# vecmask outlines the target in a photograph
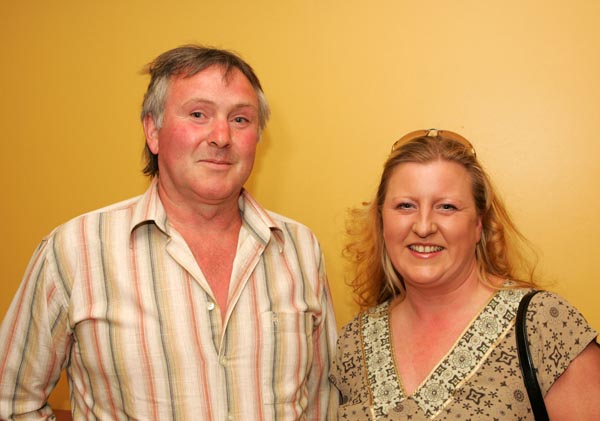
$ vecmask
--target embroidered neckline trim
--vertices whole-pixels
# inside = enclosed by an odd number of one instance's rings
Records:
[[[428,418],[434,418],[451,401],[454,393],[472,374],[483,362],[492,350],[494,344],[505,336],[513,325],[518,303],[526,291],[510,289],[498,291],[490,300],[445,357],[410,397],[423,411]],[[367,379],[372,394],[373,410],[377,416],[385,416],[407,397],[401,386],[392,351],[389,321],[389,300],[361,315],[361,332],[364,356],[367,370]]]

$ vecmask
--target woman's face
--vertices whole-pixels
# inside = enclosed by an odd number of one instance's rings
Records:
[[[387,252],[395,268],[404,280],[407,291],[412,287],[427,288],[451,288],[477,277],[475,250],[481,235],[481,219],[477,213],[475,206],[470,175],[462,165],[452,162],[439,160],[424,164],[416,163],[404,163],[395,168],[391,176],[382,209],[383,233]]]

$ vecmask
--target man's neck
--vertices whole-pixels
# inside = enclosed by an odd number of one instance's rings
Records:
[[[189,204],[188,202],[175,200],[162,189],[159,182],[158,193],[170,224],[184,239],[193,255],[205,278],[219,309],[223,322],[226,316],[229,287],[237,246],[239,234],[242,224],[242,220],[238,205],[239,195],[234,198],[216,203],[205,203],[201,202]]]
[[[238,203],[239,195],[217,203],[205,203],[201,201],[194,202],[178,200],[175,199],[165,191],[159,182],[158,187],[158,194],[170,224],[182,233],[188,232],[201,233],[220,232],[220,233],[233,231],[238,232],[241,225],[241,218]]]

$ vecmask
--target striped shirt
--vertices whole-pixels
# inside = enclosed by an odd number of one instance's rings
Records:
[[[328,373],[336,338],[336,325],[321,252],[315,235],[305,226],[261,208],[245,190],[240,196],[239,207],[243,219],[230,285],[227,309],[224,318],[196,261],[181,235],[170,225],[158,195],[155,180],[144,195],[80,216],[55,229],[37,248],[0,330],[0,419],[44,419],[53,413],[46,400],[59,378],[62,368],[66,368],[70,384],[72,412],[75,420],[298,420],[335,419],[338,395],[329,386]]]

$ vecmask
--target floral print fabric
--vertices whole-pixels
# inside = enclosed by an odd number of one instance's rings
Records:
[[[338,412],[339,420],[389,420],[410,419],[414,420],[507,419],[533,419],[521,374],[516,349],[514,324],[518,303],[527,290],[502,290],[495,294],[421,386],[410,397],[404,394],[394,361],[389,322],[389,301],[359,315],[344,328],[338,342],[337,356],[332,366],[331,379],[341,393],[341,405]],[[527,313],[529,341],[541,388],[544,394],[570,363],[597,335],[577,310],[556,294],[544,292],[534,296]]]

